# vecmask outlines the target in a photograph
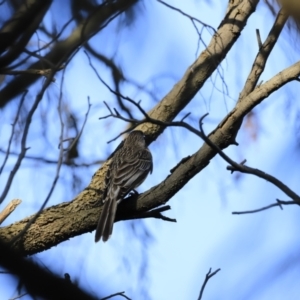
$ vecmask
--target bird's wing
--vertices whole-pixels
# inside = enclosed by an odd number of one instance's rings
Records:
[[[120,160],[114,171],[114,172],[111,184],[114,185],[120,186],[122,191],[120,197],[124,197],[129,191],[135,188],[141,184],[145,179],[147,177],[148,173],[152,171],[153,166],[152,159],[152,155],[148,149],[142,149],[131,154],[133,155],[128,155],[122,160]]]

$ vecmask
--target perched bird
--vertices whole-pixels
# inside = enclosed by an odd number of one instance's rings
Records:
[[[153,168],[152,155],[146,145],[145,137],[142,131],[135,130],[131,132],[125,140],[117,148],[112,157],[112,160],[107,173],[105,181],[106,185],[103,197],[104,201],[104,205],[97,225],[95,237],[95,242],[98,242],[101,238],[104,242],[108,240],[112,233],[114,221],[118,203],[131,191],[138,187],[146,178],[149,173],[152,173]]]

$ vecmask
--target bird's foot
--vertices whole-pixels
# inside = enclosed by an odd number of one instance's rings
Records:
[[[135,189],[134,189],[130,191],[126,198],[137,198],[139,194]]]

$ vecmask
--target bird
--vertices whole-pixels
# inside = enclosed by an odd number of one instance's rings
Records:
[[[152,173],[153,169],[153,160],[152,155],[146,144],[144,132],[138,130],[133,130],[127,137],[116,149],[113,153],[111,162],[105,178],[105,187],[103,195],[103,207],[97,226],[95,236],[95,243],[102,239],[104,243],[109,239],[112,233],[117,207],[121,200],[130,192],[134,190],[143,183],[149,173]]]

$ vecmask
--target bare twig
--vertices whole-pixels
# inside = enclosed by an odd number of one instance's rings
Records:
[[[280,207],[281,210],[283,210],[283,205],[298,205],[300,204],[294,201],[284,201],[277,199],[276,198],[276,203],[271,204],[267,206],[258,209],[246,211],[234,212],[231,213],[237,215],[243,214],[247,214],[259,212],[269,209],[273,207]]]
[[[28,91],[25,91],[21,98],[14,121],[12,125],[12,129],[8,144],[8,146],[5,155],[4,160],[1,167],[0,168],[0,175],[1,175],[4,168],[6,164],[8,158],[10,154],[10,150],[14,134],[15,128],[16,125],[20,114],[21,108],[23,104],[25,97]]]
[[[204,281],[202,285],[198,299],[199,300],[203,299],[202,298],[205,287],[210,278],[217,274],[221,269],[219,268],[213,272],[211,274],[211,267],[205,277]]]
[[[40,49],[38,49],[38,51],[30,51],[26,49],[24,49],[24,52],[31,56],[32,56],[39,59],[39,60],[45,64],[47,64],[51,69],[55,68],[55,64],[51,62],[51,61],[44,57],[38,54],[37,52],[39,52]],[[30,68],[29,70],[31,70]]]
[[[6,218],[11,214],[22,201],[19,199],[12,199],[8,204],[0,213],[0,226]]]
[[[195,21],[196,22],[200,24],[205,27],[209,28],[210,29],[215,33],[216,31],[213,27],[206,23],[190,15],[175,7],[161,0],[157,0],[157,1],[171,9],[176,11],[185,16],[189,18],[193,23],[193,25]]]
[[[259,48],[260,50],[262,46],[262,43],[259,29],[256,29],[256,35]]]
[[[105,300],[110,299],[116,296],[121,296],[129,300],[131,300],[131,298],[129,298],[129,297],[125,295],[125,291],[121,292],[120,292],[112,294],[106,297],[99,299],[101,300]]]
[[[108,88],[110,92],[118,96],[136,106],[145,118],[146,119],[140,120],[123,117],[114,107],[113,111],[105,101],[104,103],[110,113],[111,114],[99,118],[99,120],[104,119],[111,117],[117,118],[127,122],[133,123],[134,125],[128,129],[122,132],[117,136],[113,139],[107,142],[109,143],[115,140],[123,134],[128,132],[132,130],[139,125],[147,122],[165,127],[170,126],[180,127],[184,127],[197,135],[201,134],[200,132],[188,124],[182,121],[185,119],[191,114],[188,113],[183,117],[181,121],[177,122],[176,121],[172,122],[166,122],[151,118],[147,113],[141,106],[141,105],[129,97],[123,95],[115,91],[104,81],[96,70],[91,63],[89,56],[88,55],[89,62],[91,66],[94,70],[99,80]]]
[[[37,96],[28,114],[25,124],[22,137],[21,140],[21,151],[15,164],[9,176],[7,181],[0,198],[0,204],[3,202],[11,186],[13,180],[20,166],[22,161],[25,156],[26,152],[29,148],[26,147],[27,136],[28,134],[33,115],[35,112],[39,104],[42,99],[44,93],[47,88],[51,83],[55,72],[51,72],[53,73],[48,77],[47,78],[41,90]]]
[[[90,98],[88,96],[87,100],[88,104],[88,107],[83,124],[78,134],[75,138],[71,138],[72,142],[67,148],[68,149],[63,149],[63,151],[69,151],[78,141],[82,134],[84,128],[86,124],[90,110],[90,109],[92,105],[90,102]],[[71,139],[62,139],[59,144],[59,149],[62,145],[63,144],[60,144],[66,141]]]
[[[26,295],[28,295],[28,293],[24,293],[22,294],[17,296],[13,298],[8,299],[10,300],[16,300],[21,298]]]
[[[0,69],[0,74],[11,75],[18,75],[22,74],[33,75],[38,75],[47,77],[51,74],[52,70],[53,69],[34,69],[20,70],[16,70]],[[60,66],[57,70],[60,70],[64,68],[64,66]],[[54,79],[53,77],[52,82],[55,82],[55,78]]]
[[[204,115],[204,116],[200,118],[199,123],[200,130],[201,132],[201,136],[205,142],[217,152],[224,160],[230,164],[230,166],[226,168],[231,171],[238,171],[242,173],[251,174],[266,180],[276,186],[288,196],[299,204],[300,204],[300,196],[299,196],[281,181],[271,175],[264,172],[258,169],[255,169],[244,165],[244,160],[241,164],[237,163],[230,158],[217,146],[206,136],[203,129],[202,122],[206,115]]]
[[[106,161],[104,160],[99,159],[89,162],[75,163],[74,161],[66,160],[68,161],[63,161],[63,164],[67,166],[76,167],[89,167],[95,165],[100,165],[104,163]],[[57,164],[58,162],[58,161],[54,159],[50,159],[40,156],[25,155],[24,159],[27,159],[41,162],[47,164]],[[16,156],[19,154],[15,152],[13,152],[15,151],[10,151],[10,155]],[[0,152],[2,153],[6,153],[6,151],[0,148]]]
[[[109,58],[106,56],[98,52],[88,43],[84,46],[92,55],[105,64],[111,71],[112,80],[114,84],[114,87],[117,92],[119,92],[121,88],[121,83],[126,82],[133,84],[138,88],[138,84],[134,84],[132,79],[130,81],[126,79],[122,71],[116,64],[113,59],[114,58]],[[117,96],[116,98],[121,110],[125,112],[126,113],[128,117],[133,118],[133,116],[130,110],[124,103],[122,100],[122,98]],[[88,57],[89,53],[85,52]]]
[[[202,32],[204,28],[209,29],[211,29],[213,33],[216,33],[216,30],[210,25],[186,13],[180,9],[169,4],[161,0],[156,0],[160,3],[173,10],[178,12],[184,16],[188,18],[189,18],[193,25],[199,37],[197,47],[196,54],[196,56],[199,49],[200,43],[201,42],[207,49],[207,46],[205,42],[202,37]],[[198,23],[202,25],[203,26],[202,28],[200,32],[199,30],[196,23]]]
[[[138,219],[153,218],[159,219],[170,222],[177,222],[176,219],[173,219],[165,216],[161,214],[163,212],[171,209],[172,208],[168,205],[166,206],[160,207],[143,213],[133,216],[128,217],[128,220]],[[126,220],[125,218],[124,220]]]

